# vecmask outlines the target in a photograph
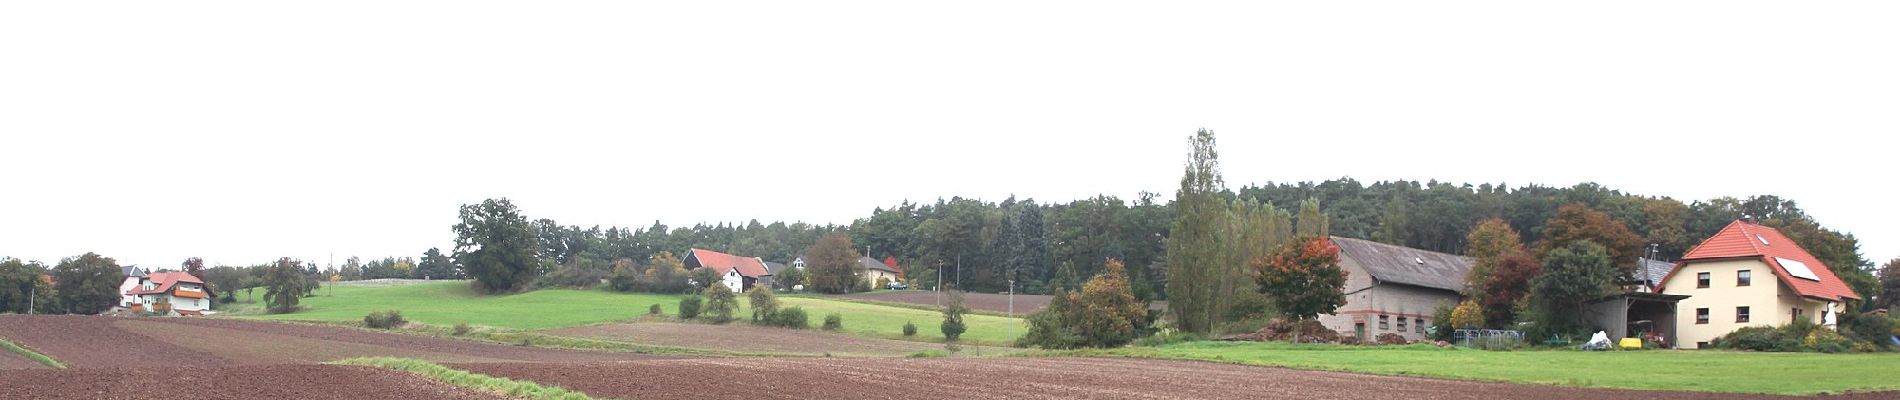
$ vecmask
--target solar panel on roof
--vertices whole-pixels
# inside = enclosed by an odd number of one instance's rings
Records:
[[[1803,263],[1798,261],[1782,258],[1775,258],[1787,271],[1791,275],[1800,278],[1816,281],[1820,280],[1818,276],[1807,266]]]

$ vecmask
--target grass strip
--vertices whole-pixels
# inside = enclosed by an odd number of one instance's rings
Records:
[[[364,366],[388,369],[409,373],[450,385],[517,398],[544,400],[589,400],[593,398],[585,394],[556,386],[545,386],[529,381],[520,381],[449,368],[441,365],[421,360],[387,357],[366,357],[335,361],[330,364]]]
[[[0,340],[0,347],[3,347],[10,351],[21,355],[29,359],[52,368],[58,369],[62,369],[66,368],[63,364],[52,358],[43,354],[36,352],[9,341],[4,340]]]

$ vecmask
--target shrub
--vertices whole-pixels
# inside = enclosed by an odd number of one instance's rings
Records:
[[[649,315],[663,315],[663,310],[660,304],[651,304],[648,310]]]
[[[833,331],[841,329],[842,325],[841,321],[843,317],[838,313],[830,313],[826,315],[823,326],[823,329]]]
[[[1450,317],[1450,324],[1456,329],[1477,329],[1482,327],[1485,317],[1483,313],[1483,309],[1474,301],[1467,300],[1458,304],[1453,310]]]
[[[1870,313],[1844,313],[1839,315],[1838,325],[1845,336],[1857,342],[1864,342],[1879,348],[1885,348],[1893,345],[1888,337],[1893,334],[1895,327],[1892,320],[1883,316]]]
[[[944,334],[946,342],[955,342],[967,329],[963,322],[963,315],[970,310],[964,305],[962,291],[950,290],[945,292],[946,301],[942,312],[944,319],[940,326],[940,332]]]
[[[1455,329],[1451,323],[1454,310],[1452,305],[1445,303],[1440,303],[1435,309],[1433,316],[1432,325],[1427,329],[1431,339],[1439,341],[1451,341],[1454,337],[1454,331]]]
[[[916,335],[917,331],[917,327],[912,322],[908,321],[902,326],[903,335],[907,337],[911,337]]]
[[[386,329],[400,327],[408,322],[400,315],[399,311],[393,310],[379,311],[369,313],[364,319],[365,325],[371,328]]]
[[[585,289],[599,285],[601,281],[609,279],[613,272],[614,265],[599,260],[589,259],[578,259],[566,265],[560,266],[534,279],[532,283],[534,288],[572,288]]]
[[[752,313],[751,318],[754,323],[759,323],[766,319],[772,317],[780,305],[775,296],[770,289],[762,285],[755,287],[747,292],[748,300]]]
[[[809,328],[809,319],[806,311],[799,307],[790,307],[777,310],[771,314],[763,317],[762,323],[767,326],[801,329]]]
[[[737,306],[737,299],[731,290],[722,285],[714,285],[707,288],[704,292],[706,303],[704,313],[709,316],[714,323],[725,323],[733,320],[733,314]]]
[[[452,335],[456,336],[460,336],[465,335],[472,331],[472,327],[465,322],[459,322],[454,325],[452,331]]]
[[[1826,353],[1841,353],[1849,351],[1853,348],[1853,341],[1831,329],[1811,329],[1804,338],[1803,345],[1804,350]]]
[[[697,295],[688,295],[681,299],[678,309],[680,319],[691,319],[696,318],[699,314],[703,298]]]

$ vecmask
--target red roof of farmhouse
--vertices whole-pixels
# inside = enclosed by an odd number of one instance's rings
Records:
[[[1675,270],[1679,271],[1687,263],[1695,261],[1730,259],[1758,259],[1772,266],[1772,270],[1779,280],[1802,296],[1832,301],[1861,298],[1832,272],[1826,265],[1775,229],[1750,222],[1738,220],[1733,222],[1716,234],[1690,250],[1678,263]],[[1793,261],[1803,265],[1818,279],[1812,280],[1796,276],[1789,271],[1789,266],[1782,260]]]
[[[767,269],[760,259],[752,257],[742,257],[714,251],[701,249],[691,249],[691,257],[696,258],[702,267],[711,268],[720,275],[726,275],[730,269],[737,268],[741,276],[754,277],[769,275]]]
[[[158,285],[154,290],[139,290],[135,289],[127,292],[127,294],[136,295],[165,293],[170,291],[176,283],[181,282],[195,283],[204,288],[204,283],[196,277],[184,272],[161,272],[148,275],[146,278]]]

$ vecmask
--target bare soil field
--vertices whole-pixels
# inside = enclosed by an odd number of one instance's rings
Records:
[[[195,318],[128,318],[89,316],[32,316],[0,315],[0,337],[31,348],[74,368],[105,368],[151,365],[178,367],[203,367],[235,365],[311,364],[362,356],[397,356],[443,362],[497,362],[520,361],[555,362],[608,361],[655,358],[654,356],[628,353],[589,352],[502,345],[331,327],[236,320]]]
[[[119,369],[20,370],[0,372],[0,398],[9,399],[359,399],[498,399],[502,397],[438,383],[410,374],[367,367],[327,365],[274,365],[270,366],[175,368],[163,365],[147,365],[155,368]]]
[[[942,344],[860,337],[810,330],[799,330],[751,326],[739,323],[720,325],[664,322],[645,322],[641,323],[610,324],[569,328],[541,332],[546,334],[676,347],[769,353],[831,354],[842,356],[900,356],[918,352],[944,349]]]
[[[523,363],[454,365],[475,372],[561,386],[599,397],[630,398],[757,399],[877,399],[900,398],[931,399],[1243,399],[1276,398],[1359,400],[1370,398],[1423,399],[1766,399],[1783,397],[1724,394],[1590,389],[1439,380],[1283,369],[1182,361],[1119,359],[1031,358],[865,359],[783,358],[753,359],[655,360],[605,364],[553,364]],[[1892,393],[1874,393],[1835,398],[1892,398]]]
[[[0,370],[19,369],[31,369],[46,368],[45,366],[22,356],[8,351],[0,350]]]
[[[869,292],[840,295],[834,297],[895,303],[904,303],[931,306],[939,306],[937,292],[925,290],[877,290]],[[965,305],[972,309],[1004,313],[1009,311],[1009,294],[965,293]],[[1048,295],[1034,295],[1016,294],[1014,301],[1014,310],[1019,315],[1031,313],[1048,305],[1053,297]]]

